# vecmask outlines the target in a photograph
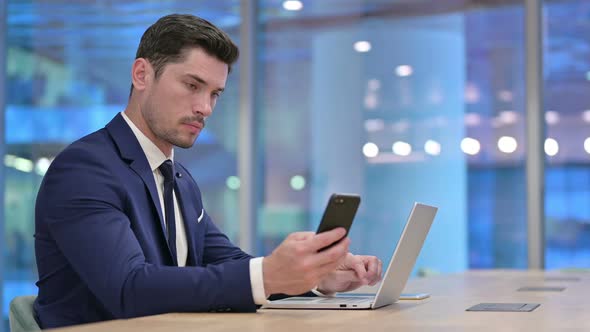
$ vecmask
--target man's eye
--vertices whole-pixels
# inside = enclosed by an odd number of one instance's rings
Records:
[[[197,88],[197,86],[196,85],[191,83],[187,83],[187,87],[192,90],[196,90]]]

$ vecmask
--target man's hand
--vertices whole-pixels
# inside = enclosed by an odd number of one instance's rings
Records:
[[[318,234],[311,232],[299,232],[290,234],[271,254],[263,259],[263,275],[265,292],[267,296],[278,293],[293,295],[305,293],[314,287],[329,274],[345,263],[350,242],[349,238],[343,238],[347,232],[341,227],[336,229]],[[343,239],[331,248],[318,252],[321,249],[341,239]]]
[[[348,253],[343,263],[337,267],[337,269],[322,279],[318,286],[318,291],[327,294],[350,291],[364,285],[368,285],[372,286],[381,280],[382,268],[382,262],[376,256],[367,256],[355,255]]]

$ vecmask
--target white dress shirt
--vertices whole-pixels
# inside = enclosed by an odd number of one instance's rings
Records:
[[[164,185],[164,179],[158,167],[167,159],[173,160],[174,154],[174,149],[169,158],[146,136],[141,131],[127,116],[124,111],[121,114],[135,135],[147,159],[153,174],[158,193],[162,214],[165,215],[164,199],[163,195]],[[263,304],[267,301],[264,290],[263,271],[262,265],[263,257],[258,257],[250,260],[249,266],[251,287],[254,300],[256,304]],[[188,248],[186,234],[182,215],[174,192],[173,194],[175,214],[177,258],[178,264],[181,267],[186,266]]]

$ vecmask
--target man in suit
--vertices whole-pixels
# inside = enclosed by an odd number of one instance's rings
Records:
[[[238,57],[238,49],[226,34],[205,20],[189,15],[170,15],[162,18],[146,30],[141,40],[131,72],[132,88],[127,108],[103,128],[73,143],[57,156],[43,179],[36,202],[35,248],[39,275],[39,293],[34,306],[38,322],[45,328],[171,312],[224,311],[253,312],[273,294],[301,294],[312,290],[319,295],[353,289],[366,284],[374,284],[381,279],[381,263],[376,257],[351,255],[348,251],[349,241],[342,228],[320,234],[304,232],[290,234],[269,256],[253,258],[232,244],[214,224],[202,203],[199,187],[188,171],[174,160],[174,146],[190,148],[202,130],[225,86],[229,70]],[[328,250],[318,250],[340,240]]]

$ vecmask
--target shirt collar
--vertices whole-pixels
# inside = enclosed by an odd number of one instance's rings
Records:
[[[129,126],[136,137],[147,159],[149,164],[152,171],[155,171],[164,161],[168,159],[174,161],[174,149],[172,149],[170,159],[147,137],[141,131],[127,116],[124,111],[120,113],[124,119]]]

